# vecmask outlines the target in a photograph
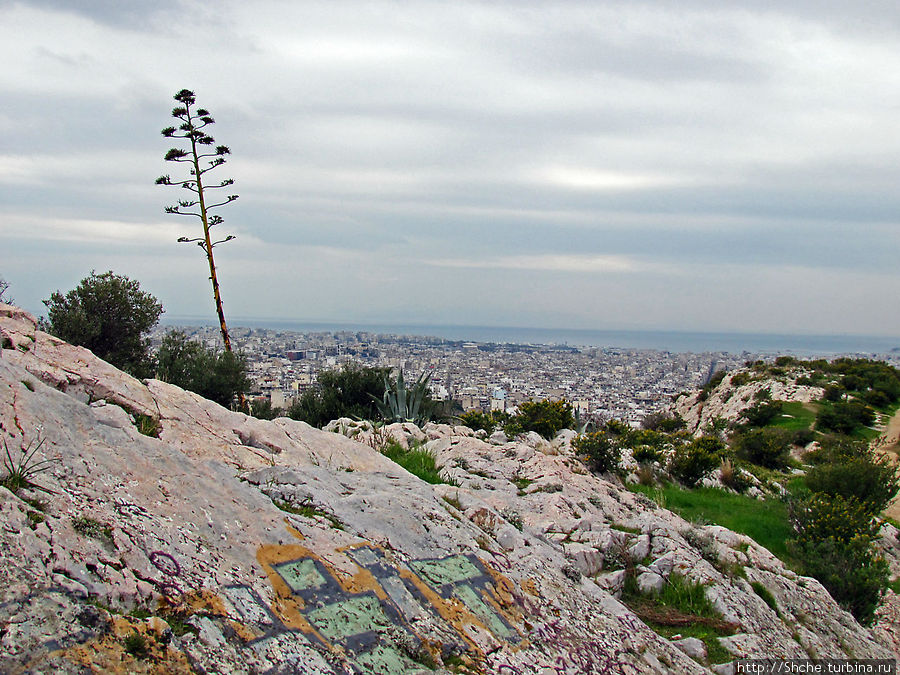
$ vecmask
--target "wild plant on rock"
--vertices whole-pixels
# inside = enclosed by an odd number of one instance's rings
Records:
[[[15,494],[21,489],[37,489],[48,493],[52,491],[47,488],[33,482],[33,477],[49,469],[51,464],[57,460],[51,459],[35,461],[35,454],[43,446],[45,441],[39,428],[37,435],[26,445],[23,439],[18,460],[13,460],[7,441],[3,439],[5,454],[2,462],[6,475],[0,480],[0,484]]]

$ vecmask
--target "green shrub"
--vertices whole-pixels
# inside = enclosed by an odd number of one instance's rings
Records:
[[[718,467],[726,452],[725,444],[719,439],[711,436],[704,436],[677,448],[671,460],[668,471],[679,481],[689,487],[693,487],[699,480]]]
[[[799,429],[794,432],[791,441],[792,445],[799,447],[804,447],[815,440],[816,436],[813,430],[807,428],[805,429]]]
[[[460,419],[463,424],[473,430],[483,430],[488,433],[492,433],[496,425],[495,421],[491,415],[486,414],[480,410],[472,410],[461,415]]]
[[[802,562],[804,573],[819,580],[838,604],[850,611],[857,620],[864,625],[871,625],[875,618],[875,612],[888,587],[890,573],[888,563],[878,554],[868,536],[858,536],[848,541],[828,539],[798,543],[793,546],[794,553]]]
[[[578,455],[587,457],[589,464],[594,471],[601,472],[613,472],[618,469],[618,465],[622,453],[607,431],[597,431],[577,436],[572,443],[572,447]]]
[[[390,373],[388,368],[367,367],[349,362],[340,369],[323,371],[318,374],[316,386],[304,392],[288,409],[287,415],[293,419],[304,421],[313,426],[320,427],[335,419],[346,417],[358,419],[374,420],[380,417],[376,401],[381,400],[385,392],[384,377]]]
[[[123,646],[125,651],[131,655],[138,658],[143,658],[148,654],[149,648],[148,642],[144,636],[135,631],[130,634],[123,639]]]
[[[874,537],[878,530],[878,525],[862,505],[845,499],[839,496],[830,496],[819,493],[814,493],[805,499],[793,501],[789,506],[789,517],[795,533],[794,540],[801,545],[830,539],[845,543],[857,537]]]
[[[168,332],[164,337],[157,355],[157,378],[198,394],[225,407],[231,407],[239,397],[249,390],[248,366],[246,357],[242,354],[231,351],[218,351],[190,338],[182,331],[173,330]]]
[[[98,357],[136,377],[148,377],[153,371],[149,340],[146,336],[157,323],[163,311],[161,303],[152,295],[141,290],[138,282],[110,271],[99,275],[93,270],[90,276],[82,280],[77,287],[64,295],[59,291],[54,292],[49,299],[42,301],[48,309],[48,318],[40,326],[56,336],[72,344],[86,347]]]
[[[285,412],[282,408],[273,406],[270,398],[264,396],[255,398],[249,402],[249,414],[258,419],[271,420],[284,416]]]
[[[859,504],[871,515],[877,515],[887,506],[900,489],[900,479],[897,468],[885,457],[876,457],[873,452],[867,450],[865,454],[851,458],[845,458],[837,462],[822,463],[809,469],[804,477],[805,483],[810,491],[831,496],[839,496],[846,500],[852,500]]]
[[[632,449],[632,455],[635,461],[639,463],[652,463],[660,460],[662,456],[660,450],[650,445],[638,445]]]
[[[830,385],[825,388],[823,397],[825,401],[834,402],[842,400],[846,392],[842,386],[836,385]]]
[[[832,463],[839,462],[864,456],[869,452],[868,442],[860,439],[856,439],[843,435],[836,435],[832,434],[824,437],[819,441],[819,447],[807,453],[804,457],[805,461],[813,464]]]
[[[874,411],[861,401],[855,400],[835,402],[832,406],[823,407],[816,419],[817,428],[821,430],[830,430],[835,432],[849,435],[861,427],[870,425],[875,421]]]
[[[752,377],[750,373],[744,372],[738,372],[733,375],[731,379],[731,385],[735,387],[739,387],[744,385],[750,382]]]
[[[782,413],[782,402],[778,401],[760,401],[751,407],[746,409],[741,413],[741,417],[746,419],[748,425],[754,427],[763,427],[767,425]]]
[[[818,579],[837,602],[849,611],[863,624],[870,624],[874,618],[874,612],[885,592],[889,579],[889,568],[873,543],[880,526],[859,502],[841,497],[814,493],[809,498],[791,503],[789,511],[796,537],[789,543],[789,551],[800,561],[803,573]]]
[[[641,422],[641,427],[646,430],[669,433],[686,428],[686,423],[680,415],[661,411],[660,412],[652,413],[644,417]]]
[[[553,400],[546,399],[537,402],[530,400],[524,402],[518,406],[518,411],[514,421],[521,427],[522,431],[533,431],[548,439],[553,438],[560,430],[570,428],[574,425],[573,409],[570,403],[563,400]]]
[[[788,430],[777,428],[763,428],[744,431],[732,440],[732,446],[737,456],[753,464],[773,469],[778,469],[786,467],[789,459],[789,449],[792,442],[792,434]]]

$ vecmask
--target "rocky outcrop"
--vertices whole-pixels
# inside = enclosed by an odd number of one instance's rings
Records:
[[[719,384],[711,390],[705,399],[698,391],[680,395],[670,409],[685,420],[688,429],[696,433],[702,433],[718,418],[730,423],[736,421],[745,410],[753,406],[759,400],[760,392],[767,392],[772,400],[808,403],[822,398],[824,391],[821,387],[795,384],[794,378],[776,379],[769,377],[750,376],[750,371],[738,370],[727,374]]]
[[[480,438],[469,429],[439,425],[388,429],[400,441],[416,440],[434,454],[451,484],[428,485],[380,454],[372,433],[345,422],[325,432],[288,419],[257,421],[159,381],[138,382],[91,355],[36,330],[33,316],[0,305],[0,435],[15,465],[24,449],[38,447],[32,461],[48,460],[47,469],[30,477],[39,488],[0,491],[0,672],[391,673],[459,672],[506,673],[702,673],[710,668],[702,644],[660,637],[617,599],[624,580],[623,560],[634,565],[640,584],[651,591],[676,573],[706,585],[706,594],[736,633],[720,641],[733,657],[893,657],[891,631],[872,632],[858,625],[814,580],[799,577],[752,540],[719,527],[698,527],[588,471],[571,452],[566,434],[556,440]],[[765,585],[778,604],[774,610],[751,589],[752,581]]]

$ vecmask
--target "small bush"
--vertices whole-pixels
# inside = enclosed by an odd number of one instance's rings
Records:
[[[640,445],[632,449],[632,455],[635,461],[639,463],[652,463],[658,461],[662,456],[659,450],[649,445]]]
[[[598,431],[577,436],[572,443],[572,447],[578,455],[587,457],[589,463],[594,471],[601,472],[615,472],[618,468],[618,464],[621,458],[621,452],[607,431]]]
[[[792,502],[789,506],[789,517],[795,533],[795,541],[801,545],[823,541],[829,539],[845,543],[862,536],[871,538],[877,534],[878,526],[862,505],[838,496],[829,496],[814,492],[809,498]]]
[[[574,425],[574,418],[572,405],[564,400],[553,400],[545,399],[538,402],[529,400],[520,404],[515,420],[523,431],[533,431],[548,439],[553,438],[560,430],[570,428]]]
[[[726,450],[724,443],[720,439],[710,436],[704,436],[676,449],[669,466],[669,472],[678,480],[689,487],[693,487],[696,483],[719,465]]]
[[[223,406],[230,407],[234,401],[249,390],[248,365],[247,358],[242,354],[231,351],[218,351],[188,337],[184,332],[172,330],[164,336],[157,356],[158,361],[157,378],[198,394]]]
[[[787,466],[789,457],[789,450],[792,440],[792,434],[788,430],[777,428],[764,428],[760,429],[751,429],[740,434],[733,440],[732,445],[737,456],[753,464],[773,469],[780,469]]]
[[[828,435],[821,439],[818,448],[807,453],[803,458],[808,462],[813,464],[834,463],[865,456],[869,449],[867,441],[852,438],[842,435]]]
[[[824,400],[831,402],[836,402],[842,400],[846,392],[842,386],[836,385],[828,385],[824,391]]]
[[[123,646],[126,652],[137,658],[142,658],[146,656],[148,652],[148,644],[146,639],[141,633],[134,632],[123,639]]]
[[[832,538],[795,544],[793,552],[802,561],[804,573],[819,580],[838,604],[850,611],[861,624],[870,625],[874,622],[875,613],[888,587],[890,573],[888,563],[878,554],[869,537],[859,536],[847,541],[836,540]]]
[[[64,295],[59,291],[52,293],[50,298],[43,301],[48,309],[48,319],[43,324],[50,333],[72,344],[86,347],[98,357],[136,377],[144,377],[152,374],[153,360],[149,351],[150,341],[147,335],[157,323],[163,311],[162,306],[154,296],[141,290],[138,282],[110,271],[99,275],[92,271],[90,276],[82,280],[78,286]]]
[[[491,415],[486,414],[479,410],[473,410],[465,413],[460,416],[462,424],[474,430],[483,430],[490,434],[494,430],[496,423]]]
[[[887,506],[900,489],[900,479],[897,468],[885,457],[878,458],[870,451],[863,455],[833,463],[825,463],[812,467],[805,475],[805,484],[812,492],[841,497],[858,503],[871,515],[877,515]]]
[[[762,401],[745,410],[740,414],[746,420],[748,425],[752,427],[763,427],[769,424],[778,416],[782,413],[782,402],[778,401],[774,401],[762,402]]]
[[[808,429],[799,429],[794,432],[791,442],[795,447],[804,447],[816,439],[816,435],[812,430],[807,428]]]
[[[644,417],[641,422],[641,428],[648,430],[669,433],[686,428],[686,423],[680,415],[667,413],[668,412],[660,412],[652,413]]]
[[[818,414],[816,423],[819,430],[828,430],[843,434],[851,434],[859,428],[873,424],[875,419],[874,411],[861,401],[855,400],[835,402],[832,406],[823,408]]]
[[[315,427],[321,427],[333,420],[343,417],[372,420],[380,418],[376,402],[383,399],[385,388],[384,379],[391,369],[370,367],[347,363],[341,369],[321,371],[318,375],[316,386],[305,391],[287,410],[287,416],[293,419],[304,421]]]
[[[744,385],[750,382],[752,377],[749,373],[745,372],[738,372],[733,375],[731,379],[731,385],[735,387],[739,387]]]

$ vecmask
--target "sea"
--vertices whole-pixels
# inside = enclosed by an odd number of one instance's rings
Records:
[[[667,331],[653,330],[595,330],[457,325],[397,324],[322,322],[302,322],[286,320],[233,317],[229,322],[231,326],[302,332],[361,332],[381,334],[436,337],[451,341],[463,341],[483,343],[543,345],[635,349],[648,349],[678,353],[725,352],[735,354],[781,354],[801,357],[830,356],[849,354],[865,356],[900,355],[900,337],[880,336]],[[175,325],[213,325],[209,318],[187,317],[168,317],[166,322]]]

